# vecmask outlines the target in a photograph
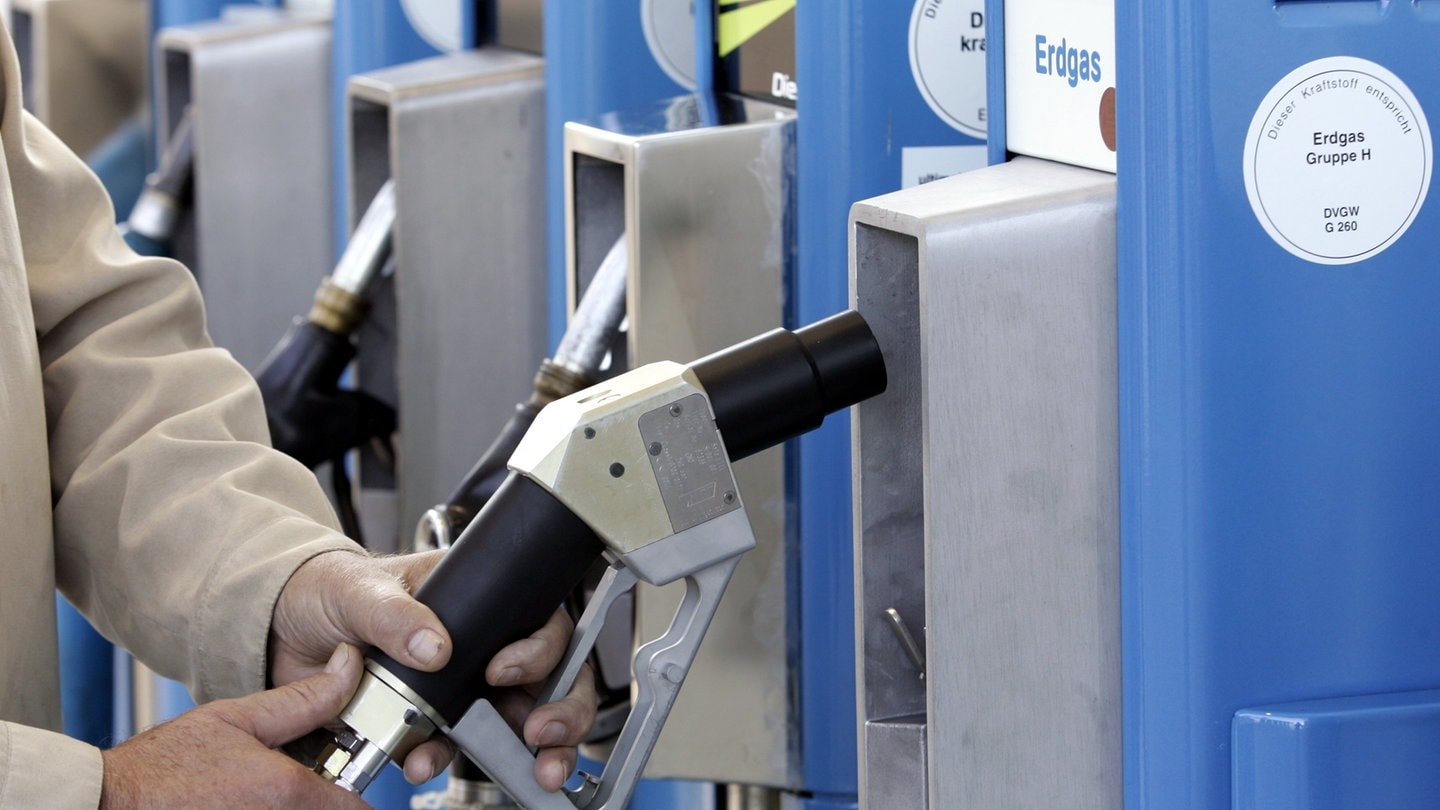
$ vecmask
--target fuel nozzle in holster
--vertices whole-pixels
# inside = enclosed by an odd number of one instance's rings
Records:
[[[134,250],[145,255],[168,255],[172,238],[183,211],[191,205],[194,156],[194,109],[187,106],[172,133],[155,171],[148,175],[127,219],[121,226],[122,234]]]
[[[580,301],[553,357],[544,359],[537,370],[528,400],[518,404],[510,420],[449,496],[422,516],[415,533],[414,546],[418,549],[448,548],[500,486],[508,473],[507,462],[541,410],[550,403],[598,382],[607,356],[614,346],[625,317],[628,255],[623,235],[609,251]]]
[[[448,627],[455,645],[450,663],[436,674],[414,671],[372,649],[360,688],[340,717],[345,727],[316,769],[351,790],[362,791],[389,759],[398,762],[434,730],[440,730],[523,806],[538,810],[615,810],[627,804],[738,560],[756,542],[730,463],[814,428],[829,414],[885,390],[884,363],[872,333],[858,313],[846,312],[796,331],[776,330],[690,364],[653,363],[555,401],[542,410],[508,462],[510,473],[416,594]],[[596,560],[603,556],[610,566],[576,627],[566,656],[539,700],[544,703],[568,694],[612,604],[640,581],[658,585],[684,579],[687,589],[668,632],[637,649],[631,663],[636,684],[632,709],[601,778],[587,777],[580,790],[548,794],[533,781],[533,757],[491,705],[484,668],[500,648],[540,627]]]
[[[256,375],[266,406],[273,445],[310,467],[339,459],[347,452],[375,438],[388,437],[396,428],[395,410],[368,394],[338,387],[342,375],[356,353],[351,337],[368,313],[370,289],[390,261],[395,209],[392,185],[388,181],[378,192],[357,227],[333,273],[322,281],[307,317],[298,320],[272,352]]]

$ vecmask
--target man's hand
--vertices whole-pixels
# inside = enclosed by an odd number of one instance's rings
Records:
[[[437,671],[450,660],[451,638],[432,611],[411,597],[413,592],[445,554],[441,551],[384,558],[341,552],[323,553],[299,567],[282,592],[271,624],[270,673],[273,684],[285,684],[319,670],[335,645],[343,643],[379,647],[398,662],[422,671]],[[526,744],[540,747],[535,768],[536,781],[548,790],[558,790],[575,766],[578,746],[594,722],[597,699],[592,676],[584,670],[568,697],[526,713],[534,702],[529,692],[537,690],[562,658],[572,629],[571,620],[560,610],[538,632],[499,651],[485,673],[491,686],[517,686],[515,693],[497,701],[498,707],[516,728],[523,728]],[[417,747],[407,758],[403,769],[408,781],[419,784],[439,774],[454,756],[449,741],[436,738]]]
[[[323,671],[281,687],[242,698],[208,703],[103,752],[102,809],[107,810],[136,807],[253,807],[362,808],[369,806],[359,797],[316,777],[311,771],[275,749],[333,720],[352,696],[363,672],[363,657],[358,649],[344,644],[334,651]]]

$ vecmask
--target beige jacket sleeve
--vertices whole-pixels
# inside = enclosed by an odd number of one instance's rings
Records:
[[[200,701],[252,691],[263,686],[268,621],[279,590],[298,563],[324,550],[353,546],[339,535],[328,503],[312,472],[269,447],[262,401],[252,377],[227,354],[209,344],[197,287],[186,269],[171,260],[139,258],[125,245],[113,223],[113,211],[98,181],[53,135],[27,117],[11,116],[8,104],[0,136],[5,145],[39,343],[49,437],[57,584],[103,634],[123,644],[159,673],[186,682]]]
[[[310,471],[270,448],[262,403],[251,376],[207,338],[198,290],[186,268],[170,260],[138,258],[118,236],[110,203],[95,176],[46,129],[22,111],[14,52],[6,41],[0,59],[5,75],[0,135],[8,178],[0,177],[13,198],[40,355],[49,445],[57,585],[105,635],[129,648],[159,673],[185,682],[199,701],[256,691],[265,685],[267,639],[273,606],[288,577],[302,562],[327,550],[357,548],[338,533],[328,501]],[[100,757],[94,749],[12,722],[0,727],[0,806],[83,806],[98,798]]]

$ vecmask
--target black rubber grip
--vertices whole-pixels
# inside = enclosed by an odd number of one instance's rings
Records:
[[[826,415],[885,391],[887,380],[881,349],[868,325],[856,311],[846,311],[794,331],[779,328],[696,361],[691,366],[706,391],[731,460],[741,459],[820,426]]]
[[[532,480],[511,473],[415,594],[417,599],[434,610],[453,638],[452,658],[444,669],[430,674],[410,669],[374,649],[370,656],[405,683],[435,709],[448,724],[456,724],[472,702],[492,692],[485,682],[485,669],[498,650],[540,628],[569,595],[604,549],[598,537],[565,506]]]
[[[376,436],[386,436],[395,430],[395,412],[386,405],[362,392],[338,389],[337,384],[346,367],[355,355],[355,348],[349,339],[309,321],[300,321],[281,341],[255,376],[264,400],[273,446],[312,468],[325,461],[331,461]]]

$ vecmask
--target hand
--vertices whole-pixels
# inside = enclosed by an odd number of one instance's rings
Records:
[[[400,663],[424,671],[438,670],[450,660],[451,639],[433,612],[410,596],[444,555],[438,551],[394,557],[373,557],[345,552],[330,552],[311,559],[297,570],[282,592],[273,617],[270,646],[270,674],[273,683],[283,684],[317,671],[330,651],[340,642],[379,647]],[[534,700],[523,693],[537,689],[562,657],[573,626],[561,610],[531,637],[516,642],[498,652],[486,671],[491,685],[521,688],[499,700],[497,708],[518,728],[523,728],[527,744],[541,746],[535,769],[536,781],[549,790],[558,790],[574,766],[578,746],[594,721],[597,699],[592,677],[584,671],[567,698],[538,708],[525,717]],[[438,775],[454,757],[450,741],[436,737],[418,747],[407,757],[403,767],[407,780],[417,785]]]
[[[285,754],[271,750],[333,721],[354,693],[363,671],[363,658],[358,649],[341,644],[321,672],[278,688],[241,698],[208,703],[103,752],[101,809],[108,810],[136,807],[251,807],[364,808],[369,806],[357,796],[323,780]]]
[[[493,699],[495,707],[529,746],[538,748],[534,772],[537,783],[548,791],[559,791],[576,766],[579,746],[594,723],[598,700],[592,672],[588,664],[583,666],[570,693],[561,699],[543,706],[535,706],[535,698],[563,656],[573,629],[573,622],[565,611],[557,610],[546,624],[528,638],[517,641],[499,651],[487,666],[486,681],[493,686],[508,687]]]

